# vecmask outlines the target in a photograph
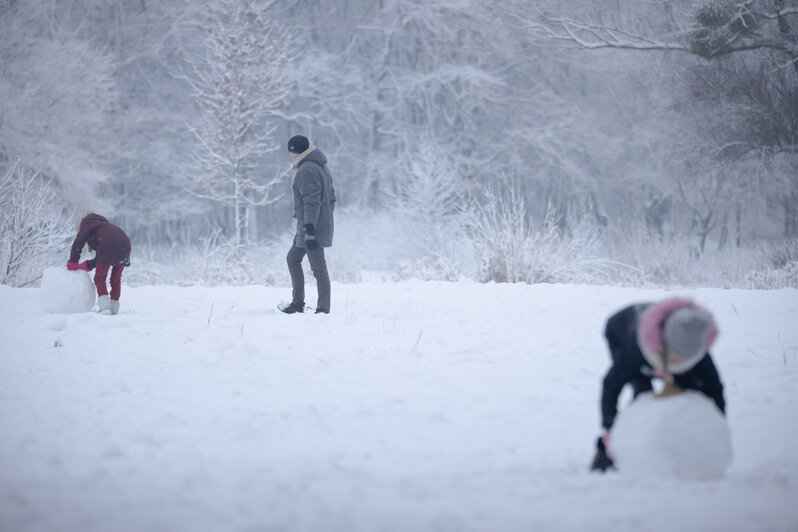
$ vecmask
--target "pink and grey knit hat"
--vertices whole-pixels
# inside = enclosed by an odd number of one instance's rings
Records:
[[[698,363],[714,342],[719,331],[710,312],[687,299],[671,298],[650,306],[641,314],[638,325],[638,344],[645,358],[654,368],[664,370],[672,374],[684,373]]]

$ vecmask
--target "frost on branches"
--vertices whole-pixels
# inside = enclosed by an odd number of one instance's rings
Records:
[[[289,88],[287,73],[290,59],[287,36],[273,25],[265,8],[253,3],[234,0],[218,0],[211,5],[209,27],[205,43],[205,55],[191,62],[191,72],[187,80],[192,85],[195,100],[200,112],[198,122],[191,128],[196,140],[188,189],[195,195],[233,209],[233,237],[236,245],[248,238],[250,228],[248,210],[255,206],[264,206],[275,202],[274,189],[287,173],[276,169],[264,176],[263,156],[278,149],[282,144],[274,140],[275,119],[288,100]]]
[[[5,173],[0,181],[0,283],[15,286],[26,286],[38,280],[44,265],[51,254],[63,251],[69,240],[74,235],[66,216],[55,207],[59,204],[52,183],[38,172],[25,168],[18,160]]]

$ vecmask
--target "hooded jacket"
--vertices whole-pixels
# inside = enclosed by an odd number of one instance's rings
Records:
[[[104,217],[95,213],[90,213],[81,220],[78,231],[72,246],[69,260],[74,263],[79,261],[83,246],[87,244],[96,251],[96,257],[87,263],[88,267],[92,270],[97,264],[110,265],[122,264],[129,265],[130,261],[131,244],[129,239],[122,229],[111,223]]]
[[[310,223],[314,226],[316,239],[321,247],[330,247],[333,241],[334,227],[333,213],[336,201],[336,197],[330,172],[326,164],[328,159],[316,146],[312,146],[295,158],[294,166],[298,168],[292,184],[294,204],[293,217],[297,219],[297,230],[294,243],[297,247],[305,248],[305,225]]]
[[[641,317],[646,309],[654,306],[650,303],[629,306],[621,310],[608,319],[605,330],[605,335],[612,358],[612,365],[604,378],[601,401],[602,427],[609,429],[616,418],[618,397],[626,383],[642,383],[650,389],[653,369],[651,364],[644,355],[638,343],[640,339],[649,336],[648,332],[640,334]],[[714,401],[717,407],[725,414],[725,402],[722,383],[711,356],[707,351],[694,366],[685,372],[673,375],[675,385],[682,389],[699,391]],[[660,322],[647,323],[646,326],[660,328],[667,314],[662,313]],[[648,316],[658,314],[651,312]]]

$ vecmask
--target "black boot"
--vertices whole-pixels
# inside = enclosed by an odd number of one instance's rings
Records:
[[[599,471],[604,472],[609,469],[613,470],[615,469],[613,461],[607,453],[602,437],[599,437],[596,445],[597,449],[591,466],[591,471]]]
[[[303,313],[305,308],[304,302],[300,303],[295,303],[295,302],[288,305],[278,305],[278,309],[283,312],[287,314],[299,313]]]

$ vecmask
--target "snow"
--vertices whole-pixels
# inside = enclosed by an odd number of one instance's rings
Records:
[[[39,299],[41,308],[45,313],[64,314],[82,313],[91,310],[95,302],[96,296],[96,289],[87,272],[81,270],[70,271],[63,267],[49,267],[44,270],[39,291]]]
[[[696,480],[716,480],[722,478],[732,461],[733,455],[730,432],[725,418],[713,402],[701,393],[692,390],[676,395],[659,398],[651,393],[641,395],[620,414],[614,425],[611,440],[611,450],[617,467],[623,475],[654,477],[661,479]]]
[[[29,531],[253,530],[332,531],[381,531],[644,530],[793,531],[798,529],[798,414],[798,291],[791,289],[764,291],[705,289],[678,292],[586,286],[374,281],[357,284],[334,283],[332,315],[283,315],[274,306],[289,296],[289,288],[123,286],[120,315],[77,314],[43,315],[36,304],[38,288],[0,288],[0,530]],[[702,481],[588,472],[599,427],[598,389],[609,360],[602,334],[605,318],[623,305],[670,295],[692,297],[715,313],[721,332],[713,354],[725,384],[734,460],[721,479]],[[631,411],[627,391],[621,397],[621,416]]]

